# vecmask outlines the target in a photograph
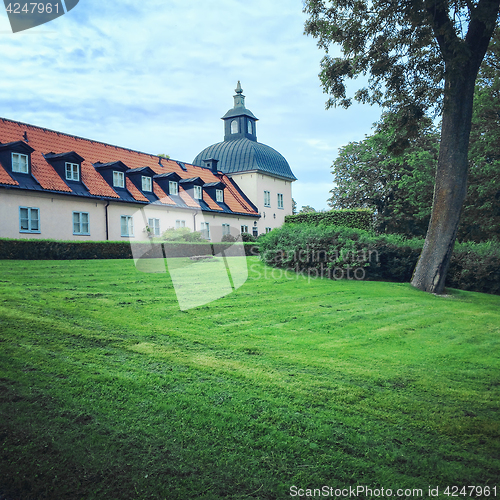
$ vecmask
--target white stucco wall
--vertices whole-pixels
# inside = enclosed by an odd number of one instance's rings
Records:
[[[93,240],[102,241],[106,239],[106,200],[95,200],[55,194],[0,188],[0,237],[17,238],[31,238],[65,240]],[[165,206],[141,205],[110,201],[108,208],[108,240],[117,241],[128,239],[121,235],[121,216],[133,216],[134,241],[147,240],[149,236],[145,230],[149,218],[160,219],[160,233],[171,227],[176,227],[176,220],[185,221],[185,227],[199,231],[201,227],[201,222],[209,222],[211,229],[226,223],[232,227],[231,234],[238,233],[242,224],[248,225],[250,232],[253,223],[259,218],[226,214],[215,214],[187,209],[175,209]],[[39,208],[40,232],[20,232],[19,207]],[[74,211],[89,213],[89,235],[73,235],[73,215]]]
[[[282,179],[256,172],[250,172],[246,173],[237,173],[231,175],[241,189],[247,196],[257,207],[261,216],[257,225],[259,234],[264,233],[266,227],[274,228],[279,227],[284,223],[284,216],[292,214],[292,196],[291,181]],[[270,191],[270,207],[264,206],[264,191]],[[283,209],[278,208],[278,194],[283,194]]]

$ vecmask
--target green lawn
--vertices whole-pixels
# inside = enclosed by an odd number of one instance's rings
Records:
[[[439,498],[454,498],[445,494],[447,486],[486,486],[491,489],[464,489],[458,498],[500,497],[500,297],[452,290],[444,298],[423,293],[406,284],[309,279],[265,267],[255,258],[249,258],[249,280],[237,291],[207,305],[181,312],[168,274],[147,274],[136,270],[132,261],[0,261],[0,491],[15,499],[271,499],[304,498],[309,487],[311,495],[350,488],[392,489],[393,498],[417,498],[419,491],[396,491],[422,489],[422,497],[429,498],[429,487],[439,487]],[[352,498],[376,498],[376,492],[361,490]]]

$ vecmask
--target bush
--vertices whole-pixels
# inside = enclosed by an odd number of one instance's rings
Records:
[[[371,230],[373,226],[373,213],[367,209],[359,209],[355,210],[349,209],[344,209],[340,210],[333,210],[326,212],[321,212],[303,213],[285,216],[285,223],[303,223],[319,225],[337,226],[341,226],[365,230]]]
[[[231,242],[221,243],[211,243],[207,241],[199,242],[174,241],[164,242],[157,240],[143,242],[85,241],[65,241],[30,239],[0,239],[0,259],[31,260],[77,260],[100,259],[131,259],[138,256],[145,258],[161,258],[165,255],[169,257],[187,257],[208,254],[214,255],[231,247]],[[253,243],[245,243],[244,248],[246,255],[258,255],[259,251],[257,245]]]
[[[236,237],[235,237],[230,234],[225,234],[224,236],[223,234],[221,241],[224,242],[228,242],[233,243],[231,242],[236,242]]]
[[[259,239],[259,248],[261,257],[267,264],[320,276],[336,278],[352,276],[355,271],[357,279],[377,280],[403,282],[410,281],[424,242],[421,238],[407,239],[397,235],[377,236],[371,232],[339,226],[328,226],[308,224],[285,224]],[[445,286],[467,290],[488,293],[500,294],[500,243],[489,242],[482,244],[458,244],[453,254]]]
[[[203,241],[202,233],[195,231],[191,232],[190,228],[186,227],[182,227],[180,228],[170,228],[163,232],[159,239],[163,241],[183,241],[190,242]]]
[[[256,237],[249,233],[243,232],[245,233],[241,233],[243,243],[244,242],[254,242],[258,239]]]

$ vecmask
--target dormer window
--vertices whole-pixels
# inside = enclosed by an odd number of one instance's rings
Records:
[[[66,180],[79,181],[80,179],[80,165],[75,163],[70,163],[66,162],[65,165]]]
[[[169,181],[169,194],[172,195],[178,195],[178,183],[174,181]]]
[[[197,199],[202,199],[202,187],[197,185],[195,185],[194,188],[194,198]]]
[[[152,190],[152,178],[148,176],[141,176],[142,186],[142,191],[151,192]]]
[[[124,172],[117,171],[113,171],[113,186],[116,187],[120,188],[124,188],[125,184],[125,181]]]
[[[29,173],[28,160],[28,155],[24,154],[16,153],[12,153],[12,170],[13,172],[24,173]]]
[[[216,189],[216,201],[222,203],[224,201],[223,190],[221,189]]]

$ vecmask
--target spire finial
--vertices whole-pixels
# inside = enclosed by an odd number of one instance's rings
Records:
[[[240,81],[238,80],[237,86],[235,90],[236,94],[236,95],[232,96],[234,97],[234,108],[245,108],[245,105],[244,101],[245,97],[242,93],[243,91],[241,87]]]

